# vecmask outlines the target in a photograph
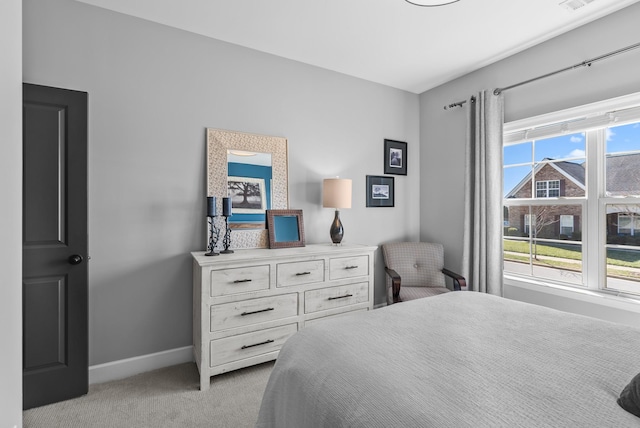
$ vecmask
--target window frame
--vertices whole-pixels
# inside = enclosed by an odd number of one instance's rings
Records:
[[[556,180],[536,180],[535,183],[536,198],[547,198],[560,197],[560,179]],[[557,190],[558,195],[550,195],[551,190]],[[539,196],[538,191],[543,191],[546,196]],[[543,188],[539,188],[538,185],[542,183],[546,186]],[[551,183],[557,183],[557,187],[551,187]]]
[[[524,232],[529,235],[531,232],[531,226],[535,227],[536,221],[536,216],[535,214],[527,213],[528,214],[524,214],[524,218],[523,222],[524,226]]]
[[[636,236],[640,228],[638,226],[640,222],[640,217],[638,214],[630,213],[617,213],[618,223],[617,229],[619,234],[621,233],[620,222],[621,217],[629,217],[629,222],[631,226],[625,229],[630,230],[629,236]]]
[[[546,198],[537,197],[537,186],[532,184],[532,197],[527,200],[530,206],[552,204],[567,205],[582,205],[581,230],[582,260],[583,268],[582,287],[577,287],[533,276],[522,276],[509,272],[504,272],[505,282],[522,281],[535,287],[549,287],[578,292],[582,290],[608,295],[612,294],[640,301],[640,294],[631,293],[606,288],[607,271],[606,254],[610,247],[607,243],[606,210],[608,205],[622,202],[619,197],[613,198],[605,194],[605,179],[597,180],[605,175],[606,129],[640,121],[640,92],[569,109],[505,123],[503,129],[503,146],[543,139],[566,134],[583,132],[586,139],[585,144],[587,169],[585,176],[585,196],[576,198],[562,196]],[[503,198],[503,205],[507,207],[511,205],[523,206],[524,200]],[[637,201],[627,199],[624,201],[632,204]],[[595,148],[592,142],[594,138],[598,140]]]
[[[570,215],[562,214],[564,215],[560,215],[560,225],[559,223],[560,230],[560,234],[563,235],[568,235],[573,234],[573,233],[575,229],[575,217],[574,215]],[[567,217],[571,219],[571,223],[570,228],[571,229],[570,233],[563,233],[563,227],[570,227],[568,226],[563,226],[563,217],[566,221]]]

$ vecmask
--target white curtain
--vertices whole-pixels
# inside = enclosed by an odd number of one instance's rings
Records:
[[[504,115],[502,95],[495,95],[490,91],[482,91],[468,103],[468,123],[465,165],[465,186],[463,260],[462,273],[467,280],[469,290],[503,296],[503,245],[502,238],[503,216],[503,186],[502,182],[503,154],[502,136]]]

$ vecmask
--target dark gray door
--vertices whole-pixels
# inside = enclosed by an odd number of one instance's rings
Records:
[[[87,269],[87,93],[27,84],[23,84],[23,353],[23,408],[27,409],[87,394],[88,386],[88,355],[87,298],[88,294]]]

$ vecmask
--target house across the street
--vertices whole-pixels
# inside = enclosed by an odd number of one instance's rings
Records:
[[[563,205],[561,198],[556,205],[541,205],[505,207],[505,236],[531,236],[535,238],[581,240],[583,223],[581,205]],[[532,199],[574,197],[584,197],[586,190],[586,171],[584,162],[556,161],[546,157],[532,172],[526,176],[509,192],[505,195],[506,199],[532,198],[532,192],[536,192]],[[636,167],[640,161],[640,153],[626,153],[606,156],[606,182],[605,197],[625,196],[634,193],[640,186],[640,170]],[[636,205],[608,204],[606,217],[607,225],[607,244],[627,244],[636,245],[640,244],[640,212]]]

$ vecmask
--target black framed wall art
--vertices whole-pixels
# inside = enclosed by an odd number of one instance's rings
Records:
[[[366,175],[366,207],[394,207],[394,177],[376,176]]]
[[[407,144],[408,143],[394,140],[384,139],[384,174],[403,175],[407,175]]]

